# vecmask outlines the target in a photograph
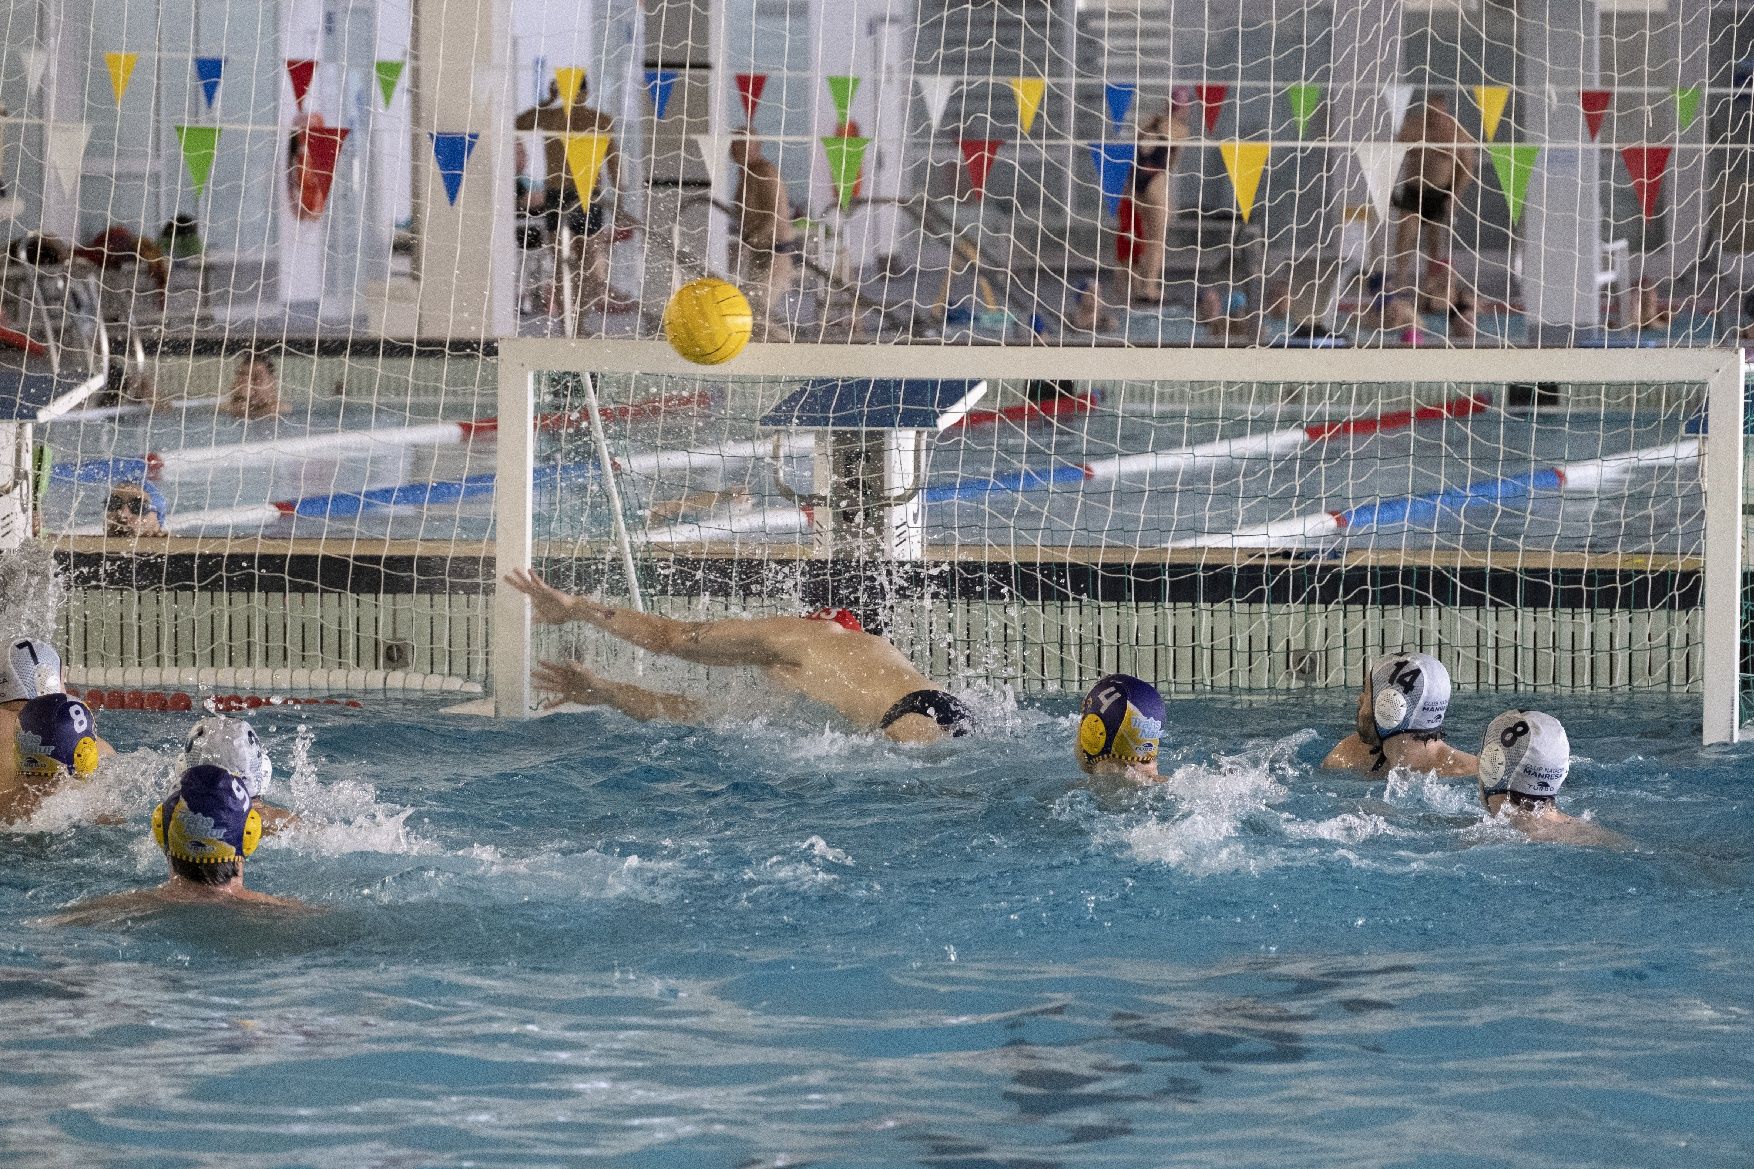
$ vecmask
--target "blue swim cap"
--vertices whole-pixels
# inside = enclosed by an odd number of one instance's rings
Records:
[[[1083,700],[1078,735],[1078,751],[1086,763],[1108,758],[1127,763],[1150,763],[1156,760],[1166,712],[1163,700],[1154,686],[1130,675],[1112,674],[1100,679]]]
[[[252,855],[261,835],[261,822],[241,779],[219,767],[203,764],[184,771],[174,792],[153,812],[152,838],[169,857],[195,863],[220,863]]]
[[[98,765],[94,717],[85,704],[64,694],[47,694],[30,700],[21,710],[15,735],[19,770],[32,775],[52,774],[59,765],[81,780],[91,777]]]

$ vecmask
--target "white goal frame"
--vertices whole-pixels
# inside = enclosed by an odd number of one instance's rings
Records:
[[[1740,349],[1609,349],[1343,350],[1087,348],[1040,346],[843,345],[845,344],[753,344],[724,368],[727,374],[770,377],[871,376],[875,365],[886,377],[937,378],[1171,380],[1289,382],[1697,382],[1706,385],[1708,434],[1737,436],[1732,444],[1707,443],[1704,460],[1705,522],[1702,727],[1706,744],[1739,739],[1744,389],[1745,355]],[[498,341],[498,444],[495,504],[497,575],[532,566],[534,509],[533,470],[536,376],[548,372],[701,376],[704,368],[687,362],[661,341],[509,338]],[[531,620],[527,600],[501,584],[493,600],[491,677],[496,711],[502,717],[527,717],[531,709]]]

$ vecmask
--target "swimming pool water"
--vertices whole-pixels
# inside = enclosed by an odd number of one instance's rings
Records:
[[[1750,903],[1754,850],[1747,748],[1700,749],[1693,700],[1562,699],[1539,704],[1566,719],[1578,757],[1564,802],[1630,837],[1630,853],[1533,844],[1481,818],[1467,784],[1412,779],[1376,786],[1315,770],[1351,705],[1337,693],[1269,702],[1171,702],[1162,787],[1120,798],[1072,788],[1070,699],[999,712],[988,736],[908,751],[828,730],[805,711],[713,730],[647,726],[596,711],[516,725],[451,720],[429,704],[276,712],[259,719],[282,776],[271,795],[306,818],[249,863],[250,884],[326,908],[295,921],[187,909],[116,929],[45,927],[39,919],[70,901],[157,881],[162,864],[144,838],[145,817],[185,723],[165,715],[103,713],[101,728],[125,753],[108,788],[59,797],[26,829],[1,835],[0,1161],[55,1166],[873,1165],[986,1166],[1746,1166],[1754,1149]],[[1467,694],[1451,714],[1463,744],[1511,699]],[[127,815],[126,827],[87,823],[100,810]]]

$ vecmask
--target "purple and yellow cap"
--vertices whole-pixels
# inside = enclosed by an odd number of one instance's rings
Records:
[[[242,779],[215,765],[203,764],[184,770],[174,791],[153,811],[152,839],[167,856],[192,863],[220,863],[251,856],[261,836],[261,822]]]
[[[29,700],[20,712],[14,737],[20,771],[30,775],[53,774],[59,766],[80,780],[88,779],[97,769],[99,758],[95,735],[95,721],[91,711],[83,703],[64,694],[46,694]]]
[[[1162,698],[1154,686],[1138,678],[1123,674],[1112,674],[1100,679],[1083,700],[1078,736],[1078,750],[1083,761],[1088,763],[1111,758],[1124,763],[1149,764],[1156,760],[1166,713]]]

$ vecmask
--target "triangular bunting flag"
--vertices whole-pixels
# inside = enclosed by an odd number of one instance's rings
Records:
[[[90,135],[90,125],[74,122],[48,122],[45,126],[45,153],[47,168],[65,195],[73,195],[83,168],[83,160]]]
[[[1389,109],[1393,128],[1398,130],[1406,116],[1415,87],[1411,84],[1402,82],[1393,82],[1385,85],[1382,92],[1383,98]]]
[[[1125,194],[1136,156],[1136,143],[1108,143],[1094,142],[1088,144],[1093,162],[1098,171],[1100,186],[1104,199],[1106,213],[1112,215],[1117,212],[1121,197]]]
[[[105,52],[105,60],[116,104],[119,108],[138,60],[138,54],[131,52]]]
[[[574,66],[561,66],[554,70],[556,84],[563,105],[570,106],[576,103],[586,80],[586,69]]]
[[[1245,223],[1249,221],[1262,174],[1269,155],[1269,143],[1232,141],[1221,143],[1220,152],[1236,198],[1239,211]]]
[[[696,134],[694,138],[703,163],[708,173],[710,185],[716,190],[724,185],[725,167],[728,160],[728,152],[721,140],[716,140],[712,134]]]
[[[645,87],[654,109],[654,116],[661,121],[665,116],[672,91],[679,76],[678,71],[665,69],[647,69],[644,76]]]
[[[36,94],[45,74],[48,57],[47,51],[39,46],[34,46],[24,51],[25,74],[27,86],[26,91],[27,98]]]
[[[959,145],[973,194],[977,200],[982,196],[989,172],[1003,141],[998,139],[961,139]]]
[[[1356,144],[1353,149],[1368,190],[1372,205],[1376,211],[1380,221],[1387,223],[1390,219],[1390,200],[1404,158],[1410,147],[1405,142],[1369,142]]]
[[[1677,108],[1677,130],[1682,131],[1689,129],[1697,117],[1703,92],[1699,86],[1675,89]]]
[[[464,171],[475,147],[479,136],[477,132],[437,132],[429,131],[435,162],[439,171],[448,202],[454,206],[458,197]]]
[[[587,207],[591,205],[598,174],[602,167],[612,140],[609,134],[592,132],[561,135],[569,170],[581,205]]]
[[[1045,79],[1037,77],[1011,77],[1008,82],[1016,98],[1018,123],[1022,133],[1028,134],[1031,130],[1040,108],[1045,92]]]
[[[1631,146],[1623,149],[1621,154],[1629,175],[1644,218],[1648,220],[1655,217],[1665,172],[1672,149],[1668,146]]]
[[[755,111],[761,100],[768,78],[767,74],[747,73],[737,73],[734,78],[743,108],[746,122],[753,122]]]
[[[1321,101],[1321,87],[1314,84],[1301,83],[1286,86],[1285,95],[1293,117],[1299,138],[1305,135],[1309,121]]]
[[[319,216],[326,205],[335,175],[338,156],[350,132],[348,128],[323,126],[309,126],[302,131],[305,165],[304,184],[309,184],[309,190],[302,184],[297,196],[308,214],[299,216],[303,218]]]
[[[915,78],[922,98],[925,104],[932,131],[937,129],[947,107],[950,97],[957,80],[951,77],[928,75]]]
[[[1501,86],[1489,86],[1482,85],[1473,87],[1474,96],[1481,111],[1483,135],[1488,142],[1494,140],[1509,97],[1509,88]]]
[[[386,110],[390,106],[406,63],[402,60],[377,60],[374,65],[374,70]]]
[[[206,107],[211,110],[215,102],[222,74],[224,61],[223,57],[197,57],[192,60],[195,74],[202,91]]]
[[[836,192],[839,205],[843,211],[849,206],[862,171],[862,161],[870,139],[865,137],[845,136],[834,136],[821,139],[827,155],[830,179]]]
[[[1612,99],[1612,91],[1603,89],[1580,90],[1580,104],[1592,142],[1598,138]]]
[[[1206,133],[1210,134],[1214,132],[1228,92],[1228,86],[1224,84],[1200,84],[1195,87],[1197,97],[1203,108],[1203,123]]]
[[[217,126],[174,126],[187,172],[193,183],[198,196],[203,194],[207,185],[216,153],[220,132]]]
[[[835,75],[825,78],[837,115],[837,125],[843,125],[849,121],[851,104],[857,92],[861,78],[845,75]]]
[[[287,59],[286,68],[296,107],[302,112],[305,100],[312,83],[317,62],[315,59],[301,58],[303,59]]]
[[[1539,154],[1539,147],[1535,145],[1490,144],[1485,147],[1491,160],[1507,203],[1510,225],[1514,228],[1519,221],[1531,175]]]
[[[1111,82],[1104,85],[1104,97],[1107,111],[1110,122],[1117,126],[1123,123],[1131,109],[1137,93],[1137,86],[1130,83],[1119,83]]]

